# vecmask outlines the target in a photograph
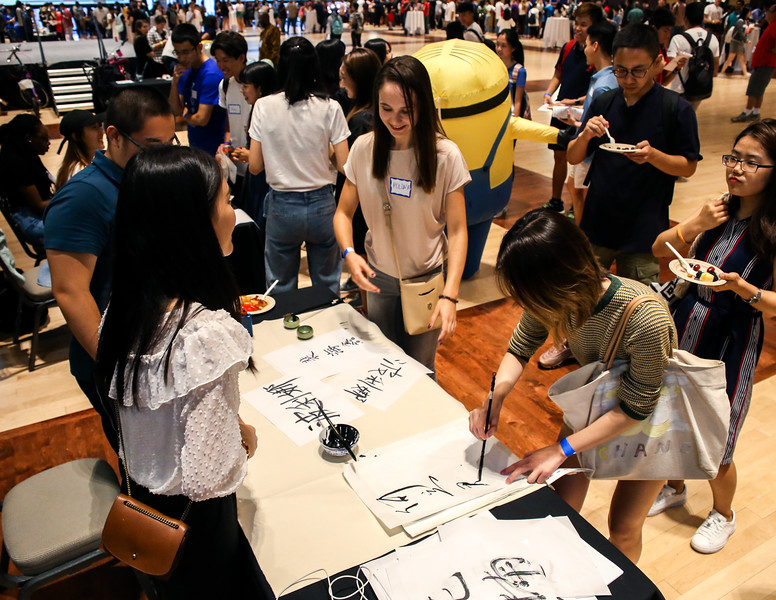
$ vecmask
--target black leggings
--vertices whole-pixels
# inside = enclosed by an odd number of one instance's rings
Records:
[[[359,33],[351,32],[351,36],[352,46],[354,48],[360,47],[362,46],[361,41],[361,35],[363,34]]]

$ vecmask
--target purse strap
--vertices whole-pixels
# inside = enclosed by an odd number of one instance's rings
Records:
[[[120,416],[119,403],[118,399],[114,397],[114,404],[116,420],[120,443],[122,464],[127,488],[127,494],[131,499],[131,487],[130,478],[128,474],[128,466],[126,454],[126,447],[124,442]],[[190,498],[179,521],[183,521],[187,518],[193,502]]]
[[[383,209],[386,222],[390,235],[392,248],[397,270],[399,280],[401,283],[402,277],[396,246],[394,233],[392,225],[392,206],[391,206],[388,194],[388,178],[386,177],[383,182],[383,185],[380,187],[383,201]]]
[[[624,337],[625,331],[630,318],[637,307],[644,302],[652,300],[659,301],[656,295],[649,294],[645,294],[636,297],[631,300],[626,307],[614,331],[602,361],[606,365],[606,369],[611,369],[614,361],[617,350]]]

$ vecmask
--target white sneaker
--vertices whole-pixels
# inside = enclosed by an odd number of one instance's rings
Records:
[[[657,515],[672,507],[682,506],[686,503],[687,497],[687,490],[686,485],[681,493],[677,493],[675,489],[668,485],[664,485],[654,502],[647,515],[649,517]]]
[[[706,554],[714,553],[720,551],[726,544],[729,538],[736,531],[736,524],[735,513],[733,510],[733,517],[732,521],[728,521],[724,516],[715,510],[712,510],[708,517],[698,529],[692,538],[691,543],[691,547],[698,552]]]

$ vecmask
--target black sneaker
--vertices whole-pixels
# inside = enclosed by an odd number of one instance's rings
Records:
[[[562,200],[558,198],[551,198],[549,201],[542,205],[542,208],[549,209],[558,212],[562,214],[565,213],[565,208]]]

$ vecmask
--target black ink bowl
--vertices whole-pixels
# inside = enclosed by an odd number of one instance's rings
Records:
[[[332,456],[341,457],[348,454],[347,450],[342,441],[332,430],[330,426],[322,430],[319,436],[319,440],[324,451]],[[337,430],[347,443],[351,450],[357,443],[360,436],[358,429],[351,425],[345,424],[336,424]]]

